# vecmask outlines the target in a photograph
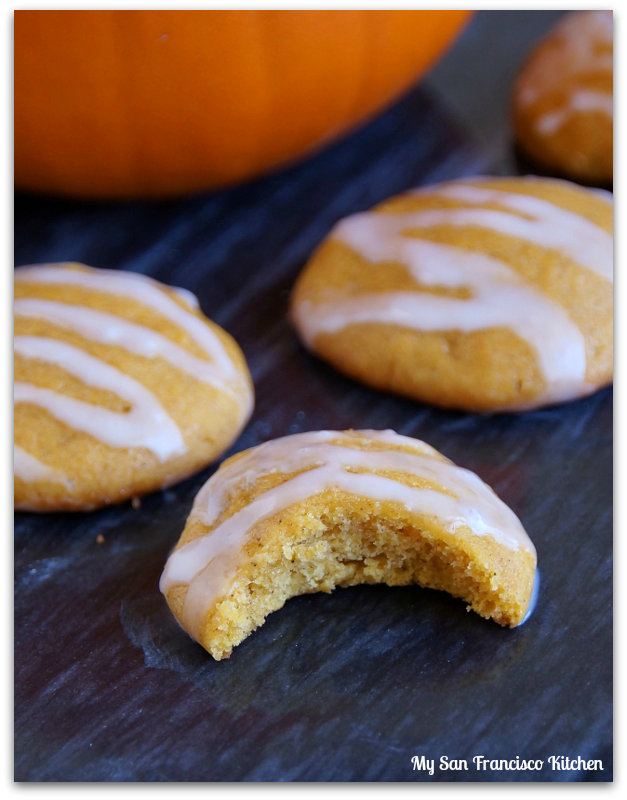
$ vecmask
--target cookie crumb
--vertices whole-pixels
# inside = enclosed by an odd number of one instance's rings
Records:
[[[96,543],[98,544],[102,544],[105,542],[105,538],[103,534],[98,534],[96,538]]]
[[[138,497],[133,497],[131,503],[133,509],[136,510],[140,509],[141,505],[141,499]]]

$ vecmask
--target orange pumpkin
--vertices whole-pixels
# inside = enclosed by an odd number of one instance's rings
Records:
[[[408,88],[448,46],[471,11],[358,11],[348,10],[266,11],[231,10],[193,11],[26,11],[15,11],[15,182],[23,189],[88,198],[157,198],[219,187],[267,172],[331,141],[371,116]]]

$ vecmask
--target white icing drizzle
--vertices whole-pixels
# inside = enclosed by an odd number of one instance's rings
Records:
[[[268,442],[249,451],[246,456],[222,469],[222,479],[218,487],[210,481],[203,486],[196,497],[193,513],[201,518],[204,524],[210,527],[215,523],[223,510],[228,492],[244,479],[253,484],[260,476],[277,470],[280,465],[282,472],[289,473],[304,468],[303,460],[309,456],[307,449],[308,443],[314,443],[318,449],[320,444],[337,439],[340,434],[334,431],[319,431],[303,434],[297,434]],[[368,430],[359,432],[351,431],[341,432],[342,439],[353,438],[363,441],[369,441],[396,447],[409,447],[423,455],[438,459],[439,455],[435,449],[421,441],[402,436],[391,430],[377,431]],[[352,450],[351,455],[368,463],[368,455],[362,455],[366,451]],[[298,450],[288,449],[282,444],[288,441],[301,443]],[[281,453],[284,460],[278,465],[272,462],[273,454],[278,451]]]
[[[172,553],[166,564],[159,587],[165,595],[173,586],[188,586],[182,617],[183,626],[193,637],[198,638],[203,618],[213,604],[232,590],[237,569],[245,559],[242,548],[256,524],[327,490],[338,490],[375,501],[398,503],[412,513],[434,518],[453,534],[462,526],[479,536],[488,535],[511,550],[525,549],[535,556],[535,548],[514,513],[474,474],[440,458],[434,450],[422,442],[387,431],[321,432],[299,434],[268,442],[250,451],[234,462],[221,467],[196,496],[192,514],[208,526],[215,524],[233,491],[258,480],[262,475],[278,472],[285,474],[307,469],[282,484],[263,493],[204,536],[194,540]],[[396,480],[373,474],[373,470],[392,470],[421,478],[444,489],[412,488]],[[411,448],[411,452],[394,450],[359,450],[332,442],[349,438]],[[362,473],[349,472],[354,469],[369,470]]]
[[[596,187],[588,187],[588,191],[593,193],[600,197],[613,206],[613,193],[605,189],[600,188]]]
[[[169,297],[157,282],[141,274],[83,267],[76,269],[52,265],[38,265],[34,266],[21,267],[15,270],[15,281],[79,286],[88,290],[125,296],[160,313],[186,332],[212,359],[228,380],[238,384],[242,383],[240,375],[217,335],[206,325],[204,321]],[[176,290],[190,304],[189,296],[193,297],[192,293],[185,290]]]
[[[14,445],[14,475],[25,482],[48,481],[58,483],[62,483],[67,486],[71,483],[63,473],[44,464],[35,457],[26,451],[18,445]]]
[[[551,135],[561,128],[574,114],[585,112],[597,112],[613,118],[613,95],[596,91],[580,90],[570,94],[566,105],[556,110],[548,112],[538,117],[535,123],[536,130],[543,135]]]
[[[569,86],[561,107],[540,115],[535,122],[535,130],[542,136],[552,135],[576,112],[599,112],[613,119],[613,97],[611,93],[586,89],[577,78],[581,76],[613,72],[613,55],[609,51],[613,41],[613,17],[611,11],[584,11],[569,14],[562,18],[547,38],[553,43],[552,47],[541,50],[537,58],[531,60],[521,74],[517,100],[521,106],[530,106],[547,95],[562,91],[562,86]]]
[[[120,317],[88,307],[35,298],[23,298],[14,301],[14,313],[16,317],[26,317],[43,319],[55,325],[72,331],[85,338],[104,344],[118,346],[126,350],[147,358],[160,357],[198,380],[208,383],[232,394],[233,390],[221,377],[215,364],[195,356],[166,337],[147,327],[130,322]]]
[[[173,291],[182,299],[192,308],[199,311],[200,305],[198,299],[191,291],[181,287],[170,286],[169,288]]]
[[[419,189],[415,194],[445,197],[472,205],[497,204],[515,213],[484,208],[437,209],[394,216],[405,217],[401,230],[429,227],[436,225],[474,226],[488,229],[531,242],[545,248],[557,251],[609,281],[613,281],[613,238],[604,229],[578,214],[563,209],[546,200],[534,196],[460,182]],[[579,191],[586,192],[580,187],[576,187]],[[521,213],[531,218],[520,217]],[[341,237],[342,221],[339,226]]]
[[[153,452],[161,462],[185,452],[186,448],[179,429],[150,391],[137,381],[110,365],[73,346],[59,340],[30,336],[16,336],[14,340],[15,352],[21,356],[57,365],[86,384],[112,392],[130,403],[132,409],[124,413],[115,412],[39,386],[18,382],[13,389],[15,402],[32,403],[42,407],[59,420],[71,427],[82,431],[111,446],[120,448],[143,447]]]

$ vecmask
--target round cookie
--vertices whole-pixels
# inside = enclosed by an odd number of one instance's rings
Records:
[[[478,412],[527,410],[584,396],[612,381],[612,272],[613,268],[612,195],[600,190],[589,190],[564,181],[530,178],[476,178],[430,186],[392,198],[373,210],[341,220],[313,255],[295,284],[291,300],[291,317],[305,345],[341,371],[369,385],[446,408]]]
[[[388,431],[306,432],[271,441],[227,459],[199,492],[179,542],[167,562],[159,585],[173,613],[184,629],[219,661],[292,596],[364,583],[415,584],[445,591],[465,600],[478,614],[512,628],[523,622],[530,607],[536,568],[536,550],[515,514],[473,473],[458,467],[423,442]]]
[[[201,313],[195,296],[184,290],[170,288],[140,274],[89,268],[75,263],[19,267],[15,272],[15,507],[33,511],[86,510],[127,500],[177,482],[215,460],[234,441],[250,417],[253,405],[253,387],[244,357],[233,338]]]
[[[535,162],[554,173],[592,184],[609,184],[613,177],[613,16],[611,11],[578,11],[565,15],[533,51],[520,72],[513,91],[513,119],[516,138],[522,151]]]

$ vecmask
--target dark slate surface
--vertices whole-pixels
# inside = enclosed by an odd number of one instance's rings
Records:
[[[289,433],[325,428],[391,428],[425,440],[490,483],[521,518],[537,546],[542,579],[538,608],[525,626],[510,632],[465,611],[464,604],[443,594],[417,588],[360,587],[293,599],[238,648],[229,661],[215,662],[177,627],[156,587],[166,556],[177,540],[194,496],[213,468],[167,491],[147,497],[137,511],[126,505],[85,515],[16,515],[15,676],[15,778],[20,781],[606,781],[612,778],[611,668],[612,392],[607,389],[584,401],[515,417],[446,413],[370,390],[342,377],[303,351],[285,318],[289,290],[308,256],[336,220],[414,185],[481,172],[503,172],[511,162],[509,145],[498,133],[469,140],[468,127],[457,126],[443,109],[448,62],[475,52],[486,58],[486,32],[494,28],[496,16],[480,15],[429,83],[439,94],[418,89],[367,128],[306,163],[249,185],[213,195],[160,204],[79,204],[17,195],[15,264],[61,260],[140,271],[197,293],[204,311],[235,336],[248,358],[257,391],[256,413],[232,451]],[[540,772],[477,772],[471,758],[544,759]],[[602,760],[604,772],[552,771],[546,759],[553,754]],[[468,760],[468,773],[438,770],[439,757]],[[436,760],[434,775],[411,770],[414,754]],[[529,11],[533,38],[554,18]],[[458,97],[474,88],[447,85]],[[506,11],[499,23],[512,34]],[[490,77],[498,81],[498,58]]]

